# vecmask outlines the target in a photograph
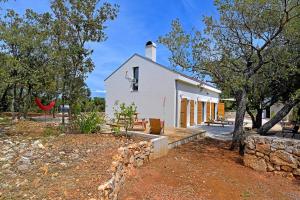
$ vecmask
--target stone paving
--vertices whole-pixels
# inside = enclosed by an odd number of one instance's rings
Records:
[[[197,129],[201,129],[206,131],[205,135],[208,137],[220,140],[227,141],[231,140],[232,139],[232,135],[231,132],[233,131],[234,127],[233,125],[226,125],[223,127],[219,125],[211,125],[209,126],[205,125],[204,125],[197,126]]]

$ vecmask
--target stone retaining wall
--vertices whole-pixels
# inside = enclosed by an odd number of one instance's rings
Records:
[[[124,183],[126,175],[129,173],[132,168],[142,166],[145,162],[149,161],[151,154],[153,154],[154,150],[152,141],[143,141],[138,143],[132,144],[125,147],[120,147],[118,150],[118,154],[113,157],[113,161],[111,167],[112,176],[110,180],[99,186],[100,198],[102,200],[114,200],[118,199],[118,194],[123,183]]]
[[[278,174],[289,177],[295,176],[300,176],[300,140],[288,139],[284,138],[272,137],[256,135],[251,135],[246,138],[245,143],[245,149],[244,162],[245,166],[251,167],[253,169],[258,171],[273,172],[276,174]]]
[[[193,134],[189,136],[184,138],[168,144],[168,148],[171,149],[187,143],[193,141],[197,139],[203,138],[205,134],[206,131],[201,131],[201,132]]]

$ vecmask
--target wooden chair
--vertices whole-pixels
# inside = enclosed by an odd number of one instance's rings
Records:
[[[154,134],[161,135],[159,134],[164,133],[164,121],[162,121],[159,119],[150,118],[149,120],[150,124],[150,134]]]
[[[283,137],[285,137],[286,133],[292,133],[292,138],[296,137],[295,136],[295,134],[297,134],[299,129],[299,125],[293,124],[292,127],[288,127],[284,125],[283,124],[282,131]]]
[[[147,122],[145,119],[140,119],[142,120],[137,120],[133,122],[133,127],[129,129],[131,130],[136,131],[144,131],[146,130],[146,126]]]

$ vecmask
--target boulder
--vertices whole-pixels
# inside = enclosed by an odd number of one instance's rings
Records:
[[[256,152],[256,155],[259,157],[264,157],[264,154],[259,152]]]
[[[294,177],[292,173],[281,171],[274,171],[273,173],[276,175],[280,175],[280,176],[288,178],[292,178],[293,180]]]
[[[300,176],[300,168],[296,169],[294,169],[293,172],[294,175]]]
[[[275,170],[273,165],[271,163],[267,162],[267,171],[270,171],[271,172]]]
[[[248,136],[245,142],[246,144],[246,148],[253,150],[255,149],[254,140],[249,137]]]
[[[249,155],[247,153],[244,157],[244,165],[250,167],[255,170],[260,171],[267,171],[267,166],[265,160],[263,158],[259,158],[253,155]]]
[[[251,150],[250,148],[246,147],[245,149],[245,153],[248,154],[255,154],[255,150]]]
[[[292,172],[293,170],[294,169],[288,166],[281,166],[281,169],[284,171],[288,172]]]
[[[271,143],[271,147],[272,147],[278,150],[282,150],[286,148],[286,145],[284,141],[278,140],[274,140],[272,144]]]
[[[295,155],[300,157],[300,145],[296,147],[293,149],[293,154],[295,154]]]
[[[269,154],[271,152],[271,148],[270,144],[256,144],[256,151],[260,152],[264,154]]]
[[[298,163],[297,159],[294,158],[292,154],[289,154],[289,153],[282,150],[278,150],[273,153],[270,154],[270,161],[275,164],[279,165],[283,165],[292,167],[293,168],[297,168]]]

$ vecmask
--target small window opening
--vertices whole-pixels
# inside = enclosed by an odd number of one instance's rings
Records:
[[[133,83],[132,87],[133,91],[138,91],[138,87],[139,77],[139,67],[133,67]]]

